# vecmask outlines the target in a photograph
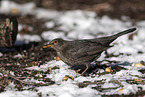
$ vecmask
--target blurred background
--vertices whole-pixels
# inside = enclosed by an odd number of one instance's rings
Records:
[[[38,35],[42,34],[42,32],[50,30],[61,31],[61,29],[56,28],[58,27],[62,24],[60,23],[56,23],[57,20],[50,20],[55,17],[58,18],[60,17],[58,13],[58,11],[65,12],[63,11],[68,11],[79,10],[91,12],[96,13],[95,18],[96,16],[98,17],[109,16],[109,18],[115,19],[119,19],[123,21],[131,21],[132,25],[131,23],[132,26],[136,26],[136,22],[140,21],[145,19],[145,13],[144,15],[145,10],[144,3],[145,5],[145,1],[141,0],[116,0],[0,0],[0,14],[3,15],[3,14],[8,15],[16,16],[18,20],[19,24],[19,31],[17,31],[21,34],[28,34],[26,33],[34,34],[38,34]],[[55,21],[55,24],[51,22],[49,26],[54,26],[52,27],[46,27],[45,22],[46,24],[46,20],[49,21]],[[49,10],[49,13],[48,11],[40,10],[42,9]],[[46,40],[42,38],[41,38],[41,40]],[[43,14],[46,13],[45,15]],[[66,30],[69,31],[71,30]],[[51,14],[50,12],[51,10]]]
[[[114,0],[9,0],[15,2],[19,4],[24,4],[29,2],[33,2],[37,5],[35,6],[38,7],[49,9],[58,10],[60,11],[65,10],[74,10],[78,9],[90,11],[95,11],[98,15],[99,16],[107,15],[111,17],[112,18],[121,18],[122,15],[124,15],[128,16],[133,19],[137,20],[141,20],[145,19],[145,14],[142,14],[145,12],[145,8],[144,5],[145,1],[143,0],[120,0],[122,1]],[[1,6],[9,7],[9,5],[7,4],[1,3]],[[8,2],[8,0],[1,0],[0,2],[4,2]],[[14,8],[11,10],[14,11]]]
[[[144,8],[145,1],[143,0],[0,0],[0,16],[4,15],[9,16],[14,16],[17,18],[18,22],[18,31],[17,40],[25,42],[21,44],[27,44],[30,42],[37,42],[36,44],[40,42],[46,42],[58,37],[66,39],[71,39],[69,40],[76,39],[93,38],[98,36],[99,34],[101,37],[104,33],[111,34],[118,31],[134,26],[139,26],[144,27],[144,22],[140,22],[140,21],[144,21],[145,17],[145,6]],[[16,41],[15,45],[19,44],[18,45],[20,44]],[[26,49],[27,47],[28,46],[23,47]],[[142,35],[139,36],[143,37]],[[111,27],[112,29],[109,28]]]
[[[105,34],[112,34],[119,31],[135,26],[141,27],[140,32],[142,34],[139,34],[140,39],[144,39],[144,27],[145,23],[144,22],[145,16],[144,11],[145,13],[145,6],[144,8],[145,1],[143,0],[0,0],[0,16],[6,15],[7,16],[14,16],[17,18],[18,24],[18,32],[16,41],[14,45],[14,50],[18,51],[26,49],[40,45],[41,46],[37,49],[42,48],[43,44],[55,38],[60,38],[72,40],[77,39],[96,38],[94,37],[102,36]],[[128,38],[133,39],[134,34]],[[5,48],[1,50],[5,52]]]

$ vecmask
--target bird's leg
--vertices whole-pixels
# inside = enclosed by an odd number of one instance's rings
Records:
[[[80,74],[83,75],[88,69],[89,68],[87,64],[86,65],[86,69]]]
[[[75,73],[79,74],[79,71],[81,71],[81,69],[79,69],[75,71],[77,72]]]

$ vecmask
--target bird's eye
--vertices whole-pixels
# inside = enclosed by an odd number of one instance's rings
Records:
[[[56,41],[52,42],[55,44],[58,42]]]

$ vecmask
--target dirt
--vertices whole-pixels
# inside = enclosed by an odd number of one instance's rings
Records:
[[[42,42],[41,43],[37,42],[32,42],[28,44],[27,44],[23,42],[19,45],[15,44],[12,48],[0,48],[0,52],[4,53],[2,54],[4,55],[0,57],[0,66],[1,68],[5,68],[6,71],[10,72],[10,71],[14,72],[16,76],[12,77],[12,76],[5,77],[3,74],[4,77],[0,77],[0,79],[2,79],[0,86],[0,92],[4,91],[4,89],[8,84],[9,83],[14,80],[17,85],[17,89],[21,91],[22,87],[19,82],[21,82],[20,79],[18,81],[15,77],[19,77],[24,77],[24,79],[28,77],[33,77],[38,73],[40,73],[40,72],[37,71],[30,71],[23,69],[26,67],[35,66],[39,66],[42,64],[51,60],[56,56],[56,52],[55,51],[51,49],[47,50],[42,48],[44,43],[47,41],[42,40]],[[145,6],[144,8],[145,1],[143,0],[90,0],[41,0],[12,0],[18,3],[24,3],[32,1],[36,2],[37,6],[37,7],[41,7],[49,9],[62,10],[70,10],[79,9],[91,11],[95,11],[100,17],[104,15],[107,15],[113,18],[121,19],[121,16],[124,15],[129,16],[134,22],[145,19]],[[31,26],[35,30],[29,31],[27,27],[25,27],[18,33],[25,34],[36,34],[41,35],[42,32],[48,30],[44,25],[46,21],[42,19],[38,19],[34,16],[32,15],[28,15],[24,16],[18,15],[20,16],[16,16],[20,24],[23,24]],[[46,82],[51,82],[45,85],[49,85],[48,84],[50,85],[55,83],[49,79],[40,79]],[[131,96],[136,97],[134,96],[141,95],[139,96],[145,95],[144,91],[142,91],[135,95],[128,95],[128,97]],[[16,57],[13,56],[20,54],[21,54],[22,58]],[[42,73],[44,77],[47,72],[41,72]],[[56,30],[57,26],[54,28],[50,30]],[[45,84],[38,83],[40,84],[34,85],[43,85]],[[81,85],[85,85],[82,83],[78,84]],[[91,81],[90,83],[87,84],[91,84]],[[141,71],[144,72],[144,70]],[[36,76],[35,79],[37,79]],[[116,95],[112,96],[115,97],[115,96]],[[26,84],[28,83],[23,83]],[[121,96],[124,97],[126,96]]]

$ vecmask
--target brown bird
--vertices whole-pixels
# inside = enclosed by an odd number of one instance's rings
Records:
[[[77,40],[71,41],[64,40],[60,38],[58,38],[53,40],[48,44],[42,47],[45,48],[50,47],[54,49],[55,50],[56,50],[58,57],[65,63],[71,66],[81,65],[82,66],[86,66],[86,69],[82,72],[81,76],[82,75],[87,71],[90,66],[90,63],[96,59],[100,57],[101,53],[105,50],[106,50],[111,47],[113,46],[108,45],[111,43],[120,36],[125,35],[123,34],[127,34],[136,30],[136,28],[130,28],[130,29],[120,32],[111,36],[104,37],[92,39]]]

